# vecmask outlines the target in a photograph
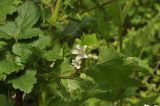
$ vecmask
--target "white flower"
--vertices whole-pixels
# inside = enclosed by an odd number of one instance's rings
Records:
[[[81,62],[82,64],[81,60],[72,60],[72,64],[76,69],[80,69],[81,67]]]
[[[150,105],[144,104],[144,106],[148,106]]]
[[[85,45],[82,47],[78,44],[75,46],[77,47],[72,50],[72,54],[76,54],[77,56],[76,55],[76,60],[85,59],[83,58],[88,58],[88,56],[86,52],[87,45]]]

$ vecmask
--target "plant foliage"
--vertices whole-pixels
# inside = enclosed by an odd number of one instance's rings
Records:
[[[144,1],[138,0],[59,0],[0,0],[0,104],[3,106],[82,106],[144,106],[152,105],[156,106],[160,105],[160,98],[159,94],[160,88],[159,84],[160,78],[160,74],[159,70],[160,64],[160,34],[159,30],[160,26],[160,8],[158,0],[146,0]]]

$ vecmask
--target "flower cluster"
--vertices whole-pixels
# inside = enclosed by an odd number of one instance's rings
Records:
[[[88,56],[86,52],[87,46],[88,45],[80,46],[78,43],[74,49],[73,47],[72,54],[76,55],[75,59],[72,60],[72,64],[76,69],[80,69],[81,67],[82,59],[84,59],[88,58]]]

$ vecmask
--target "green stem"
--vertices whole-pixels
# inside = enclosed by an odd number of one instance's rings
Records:
[[[79,76],[80,74],[80,72],[78,71],[75,72],[69,75],[63,76],[65,75],[61,75],[53,74],[54,73],[50,74],[52,73],[41,74],[38,76],[47,77],[55,77],[59,79],[73,79]]]
[[[55,28],[55,26],[54,28],[56,21],[57,23],[57,20],[59,12],[61,6],[62,0],[57,0],[56,5],[53,9],[53,5],[51,8],[52,14],[50,22],[51,20],[50,24],[51,23],[50,29],[51,41],[51,48],[53,45],[54,39],[54,35],[53,37],[52,33]]]
[[[123,106],[123,101],[122,98],[119,102],[120,106]]]
[[[54,9],[52,7],[52,19],[53,25],[57,20],[58,14],[61,6],[62,0],[57,0],[57,1],[56,5]]]
[[[39,106],[46,106],[46,93],[45,89],[42,88],[44,88],[43,85],[42,85],[40,89],[39,94],[38,100],[39,102]]]
[[[119,22],[118,30],[119,32],[119,48],[121,52],[122,50],[123,44],[122,46],[123,42],[122,31],[122,14],[121,9],[122,11],[121,6],[121,4],[120,0],[118,0],[118,4],[119,14],[119,19],[120,17]]]

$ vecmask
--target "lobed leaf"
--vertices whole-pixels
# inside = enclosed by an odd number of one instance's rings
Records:
[[[17,78],[11,80],[8,82],[13,84],[12,85],[15,89],[19,89],[24,92],[26,93],[30,93],[32,91],[32,87],[33,88],[35,83],[37,82],[36,79],[35,74],[36,76],[36,71],[34,70],[29,69],[27,70],[26,71],[24,74]]]
[[[53,48],[52,50],[44,51],[43,58],[44,58],[49,61],[56,61],[56,59],[63,59],[63,49],[60,45],[56,44]]]
[[[8,75],[12,73],[13,72],[15,72],[23,69],[25,67],[23,65],[19,65],[14,62],[12,62],[7,60],[3,60],[1,61],[0,62],[0,75],[3,74],[1,75],[5,74]]]
[[[32,28],[34,24],[38,21],[40,14],[39,16],[39,11],[37,7],[35,6],[33,2],[25,2],[25,3],[19,6],[18,9],[18,14],[19,14],[17,18],[16,17],[15,22],[9,22],[5,25],[0,27],[0,38],[10,39],[13,38],[17,40],[18,39],[26,39],[30,38],[35,37],[42,33],[42,31],[40,29],[36,28]],[[33,11],[28,11],[31,10]]]
[[[9,14],[13,13],[16,9],[16,8],[13,4],[14,0],[1,0],[0,3],[0,24],[4,24],[6,21],[6,15]]]

